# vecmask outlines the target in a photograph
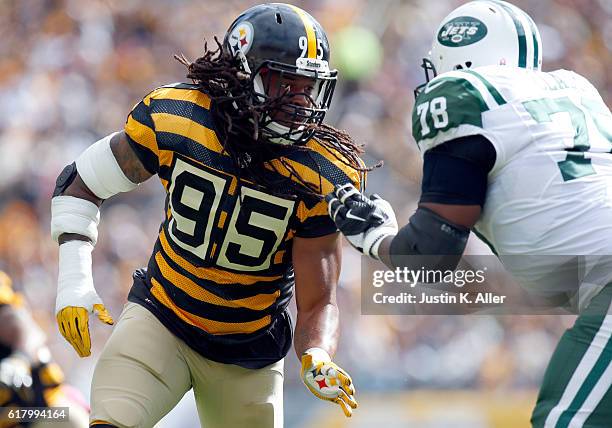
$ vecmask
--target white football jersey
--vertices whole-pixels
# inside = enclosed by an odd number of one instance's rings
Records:
[[[526,286],[543,291],[558,288],[551,274],[564,262],[583,255],[579,283],[601,287],[612,280],[612,269],[604,265],[599,255],[612,255],[612,115],[597,91],[585,78],[571,71],[561,70],[548,73],[512,67],[492,66],[445,73],[430,81],[418,98],[413,113],[413,135],[423,153],[443,143],[460,137],[481,134],[495,146],[496,161],[488,177],[488,188],[482,216],[474,228],[500,257],[506,268]],[[560,255],[568,257],[547,257],[551,255]]]

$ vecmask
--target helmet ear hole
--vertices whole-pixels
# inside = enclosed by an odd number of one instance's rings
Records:
[[[466,67],[467,68],[471,68],[472,64],[472,62],[470,61],[468,61],[465,63]]]

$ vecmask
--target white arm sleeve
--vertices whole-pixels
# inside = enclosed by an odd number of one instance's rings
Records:
[[[117,133],[113,133],[101,139],[86,149],[76,160],[76,165],[79,175],[90,190],[100,199],[106,199],[118,193],[130,191],[139,186],[127,178],[121,169],[110,147],[110,140]]]
[[[56,302],[56,314],[62,309],[68,306],[83,307],[91,312],[95,303],[102,303],[94,288],[92,273],[92,259],[91,254],[98,237],[97,227],[99,220],[99,211],[96,205],[86,200],[69,196],[57,196],[52,199],[52,212],[51,231],[53,239],[57,242],[60,235],[64,233],[75,233],[86,237],[92,241],[72,240],[64,243],[59,246],[58,288]]]
[[[65,242],[59,246],[59,260],[58,287],[56,301],[56,314],[62,309],[69,306],[83,307],[92,313],[94,304],[102,304],[102,301],[96,292],[93,282],[92,269],[92,257],[93,245],[89,242],[77,240]]]
[[[94,288],[92,272],[92,251],[97,241],[100,214],[97,205],[84,199],[63,195],[52,198],[51,235],[57,243],[60,235],[66,233],[74,233],[87,237],[91,242],[72,240],[61,244],[59,248],[59,260],[58,289],[56,303],[56,313],[68,306],[83,307],[92,312],[94,304],[102,303]],[[76,159],[76,166],[80,177],[91,192],[101,199],[106,199],[118,193],[133,190],[137,185],[126,177],[116,160],[110,146],[112,134],[94,143]]]
[[[93,245],[97,243],[98,232],[97,228],[100,216],[98,207],[92,202],[76,197],[62,195],[53,197],[51,207],[51,230],[52,238],[57,242],[60,235],[64,233],[74,233],[82,235],[90,239]]]

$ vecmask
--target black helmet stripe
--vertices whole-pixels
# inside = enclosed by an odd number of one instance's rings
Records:
[[[304,26],[306,34],[307,40],[307,58],[315,59],[317,56],[317,45],[314,24],[307,13],[301,9],[297,7],[292,5],[287,5],[291,7],[300,18]]]

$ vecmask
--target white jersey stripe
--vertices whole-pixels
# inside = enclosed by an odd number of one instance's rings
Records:
[[[544,428],[554,428],[556,425],[561,415],[569,406],[606,346],[612,333],[612,315],[608,315],[604,319],[601,325],[586,351],[568,383],[558,404],[552,409],[547,418],[545,423]],[[612,302],[608,309],[607,313],[612,313]],[[598,397],[592,396],[593,401]],[[604,374],[608,373],[607,369]],[[588,398],[592,398],[590,394]]]

